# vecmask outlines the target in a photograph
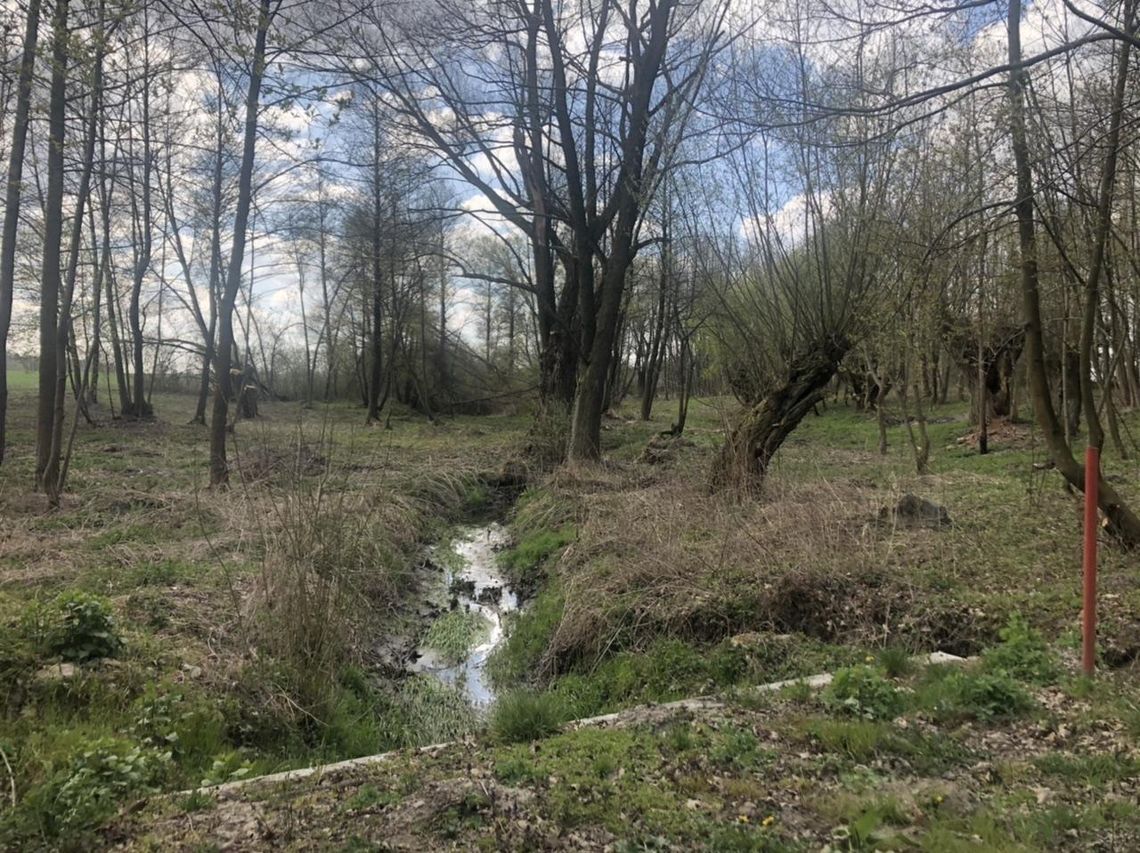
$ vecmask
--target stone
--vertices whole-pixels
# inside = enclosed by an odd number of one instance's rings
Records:
[[[879,522],[902,527],[920,527],[939,528],[951,526],[952,522],[948,512],[945,507],[910,493],[903,494],[894,507],[882,507],[879,512]]]
[[[38,681],[48,683],[69,680],[77,676],[79,672],[79,668],[74,664],[65,662],[44,666],[36,672],[34,677]]]

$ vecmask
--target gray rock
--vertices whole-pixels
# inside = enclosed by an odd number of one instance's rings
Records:
[[[907,492],[899,500],[894,507],[882,507],[879,512],[879,522],[901,527],[920,527],[939,528],[951,526],[952,522],[948,512],[945,507]]]

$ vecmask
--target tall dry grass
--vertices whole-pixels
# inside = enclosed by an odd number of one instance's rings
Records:
[[[970,651],[992,626],[978,624],[967,606],[947,595],[935,595],[915,573],[897,570],[901,563],[926,545],[946,557],[937,531],[906,531],[906,555],[900,549],[901,533],[877,523],[878,508],[898,498],[848,480],[772,481],[762,498],[746,503],[709,495],[696,472],[674,471],[647,478],[642,468],[632,465],[624,469],[595,470],[570,488],[583,508],[577,541],[564,553],[559,571],[566,601],[564,614],[550,641],[544,661],[547,674],[621,650],[644,648],[663,635],[714,641],[744,631],[798,633],[829,641]]]

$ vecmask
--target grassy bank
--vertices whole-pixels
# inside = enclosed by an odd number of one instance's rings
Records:
[[[445,739],[470,730],[475,720],[462,698],[428,679],[403,679],[399,652],[421,627],[414,603],[420,546],[469,513],[486,511],[491,496],[483,475],[496,472],[519,444],[526,420],[506,418],[456,419],[434,426],[412,416],[391,418],[391,429],[364,429],[361,411],[347,404],[306,410],[291,404],[268,404],[258,421],[240,424],[232,443],[233,485],[223,493],[205,488],[206,429],[188,424],[192,399],[156,397],[157,422],[136,424],[115,421],[79,430],[69,493],[60,512],[46,513],[42,496],[31,493],[34,401],[15,384],[10,452],[0,476],[0,694],[5,695],[0,738],[18,803],[0,816],[0,847],[86,846],[92,831],[138,793],[198,785]]]

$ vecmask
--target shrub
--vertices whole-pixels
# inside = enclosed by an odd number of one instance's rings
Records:
[[[82,847],[81,839],[108,819],[130,798],[155,790],[165,775],[171,758],[170,753],[139,746],[125,740],[109,738],[93,742],[43,784],[29,792],[12,821],[15,836],[35,834],[50,838],[66,838],[69,846]]]
[[[255,633],[262,649],[282,664],[286,678],[277,685],[308,715],[321,719],[328,715],[341,670],[358,660],[362,625],[397,598],[407,581],[407,574],[398,568],[403,560],[390,532],[391,525],[361,499],[327,494],[324,489],[309,490],[299,481],[272,506],[277,520],[266,539]]]
[[[169,750],[181,765],[199,766],[220,750],[224,741],[224,721],[221,711],[207,702],[204,697],[194,696],[184,689],[173,685],[150,685],[135,702],[132,710],[134,718],[130,728],[130,734],[145,746],[161,750]]]
[[[503,695],[496,703],[493,709],[490,723],[492,732],[500,740],[507,743],[531,741],[555,734],[566,717],[563,706],[554,694],[520,690]]]
[[[40,638],[47,653],[74,662],[81,662],[114,656],[121,650],[123,643],[117,631],[109,604],[102,599],[83,592],[64,593],[47,609],[37,609],[32,616],[36,623],[33,629]]]
[[[1060,672],[1059,666],[1039,632],[1029,626],[1020,614],[1013,614],[1006,625],[999,633],[1001,643],[983,652],[983,665],[986,670],[995,673],[1005,673],[1016,679],[1035,684],[1047,684],[1055,682]]]
[[[823,695],[825,705],[834,710],[870,719],[892,719],[902,711],[905,704],[902,695],[878,668],[863,665],[839,669]]]

